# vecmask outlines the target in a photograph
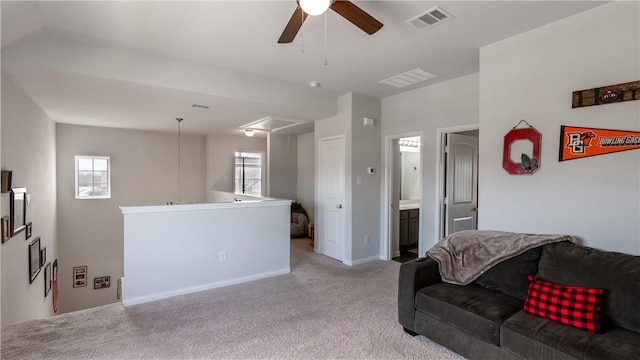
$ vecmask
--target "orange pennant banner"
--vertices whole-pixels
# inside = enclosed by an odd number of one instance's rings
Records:
[[[563,161],[618,152],[629,150],[640,149],[640,132],[636,131],[631,131],[591,128],[565,126],[561,126],[560,143],[559,161]]]

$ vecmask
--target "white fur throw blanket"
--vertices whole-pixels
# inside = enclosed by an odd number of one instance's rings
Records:
[[[551,243],[565,241],[576,242],[570,235],[540,235],[492,231],[460,231],[452,234],[438,243],[425,253],[438,263],[441,276],[444,282],[461,285],[469,284],[495,265],[500,262],[516,256],[536,247]]]

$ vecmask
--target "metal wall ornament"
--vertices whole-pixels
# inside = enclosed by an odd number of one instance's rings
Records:
[[[640,131],[631,131],[595,128],[566,126],[562,125],[560,133],[560,142],[559,161],[564,161],[613,153],[631,150],[640,149]]]
[[[521,120],[518,124],[511,129],[504,137],[503,158],[503,167],[509,174],[518,175],[530,175],[534,173],[540,168],[541,140],[542,135],[532,126],[524,120]],[[533,150],[531,155],[523,153],[520,156],[521,162],[519,163],[514,162],[511,158],[512,144],[519,140],[531,141]],[[524,123],[529,127],[523,128],[516,128]]]

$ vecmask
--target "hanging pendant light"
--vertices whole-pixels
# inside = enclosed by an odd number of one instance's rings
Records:
[[[176,118],[176,119],[178,123],[178,204],[182,203],[181,202],[181,123],[183,120],[183,118]]]
[[[299,0],[298,2],[303,11],[309,15],[316,16],[321,14],[327,11],[331,4],[331,0]]]

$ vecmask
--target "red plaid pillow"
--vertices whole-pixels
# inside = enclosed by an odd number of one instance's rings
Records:
[[[565,286],[533,278],[530,274],[528,278],[530,282],[527,296],[523,309],[532,314],[578,328],[587,330],[592,333],[600,333],[600,313],[604,290],[595,288],[588,288],[573,286]]]

